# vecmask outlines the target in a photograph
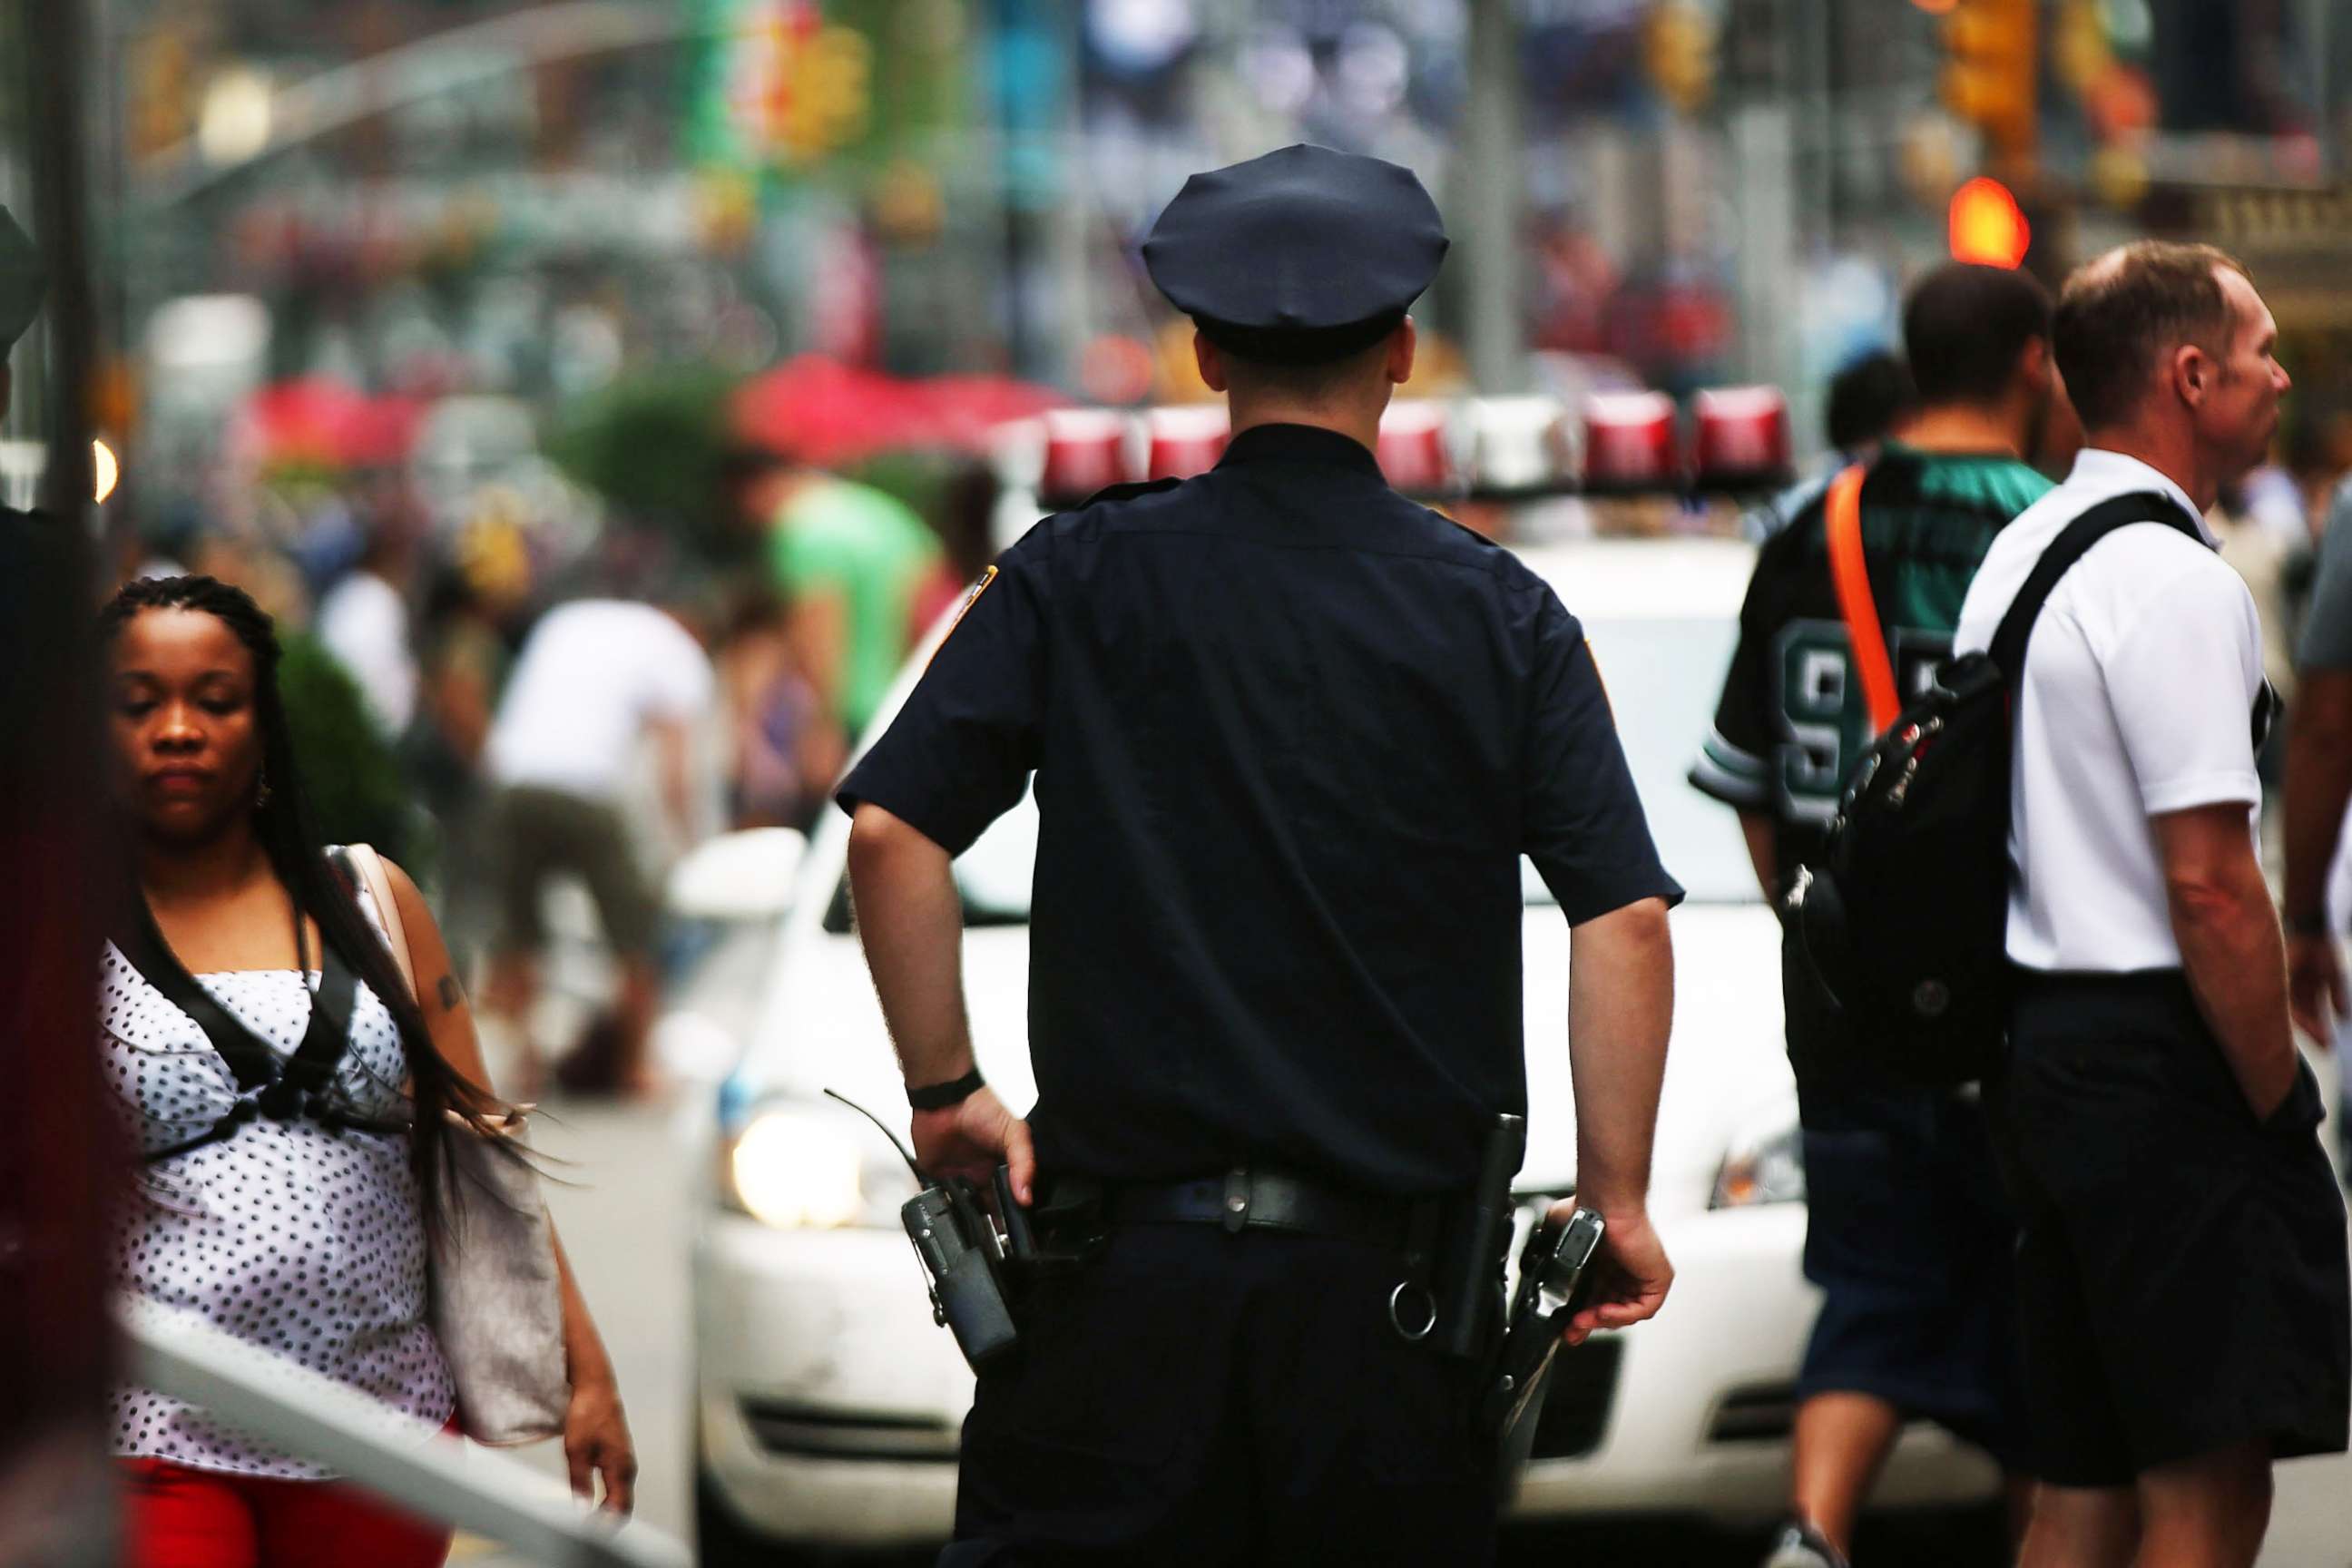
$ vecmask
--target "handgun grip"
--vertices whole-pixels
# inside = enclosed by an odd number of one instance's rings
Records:
[[[1008,1259],[1025,1261],[1034,1259],[1037,1251],[1027,1213],[1014,1196],[1008,1164],[1000,1163],[992,1173],[992,1183],[998,1217],[1006,1243],[1005,1255]]]

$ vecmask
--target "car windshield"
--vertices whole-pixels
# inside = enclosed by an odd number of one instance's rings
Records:
[[[1737,628],[1727,616],[1594,619],[1584,623],[1607,686],[1631,769],[1664,865],[1696,903],[1756,902],[1759,895],[1734,813],[1689,785],[1685,773],[1709,726]],[[1027,919],[1038,827],[1034,795],[1028,795],[990,828],[955,865],[969,919],[975,924],[1022,923]],[[1550,905],[1554,899],[1528,861],[1521,860],[1523,893],[1530,905]]]

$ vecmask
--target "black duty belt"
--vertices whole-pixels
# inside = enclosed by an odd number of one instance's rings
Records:
[[[1429,1205],[1372,1196],[1280,1172],[1237,1167],[1220,1176],[1172,1183],[1112,1185],[1105,1192],[1104,1215],[1109,1224],[1216,1224],[1234,1235],[1247,1229],[1266,1229],[1337,1238],[1386,1248],[1415,1250],[1426,1222],[1421,1215]]]

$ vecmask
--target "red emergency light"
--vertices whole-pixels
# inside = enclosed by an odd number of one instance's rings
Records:
[[[1447,439],[1447,412],[1443,405],[1424,399],[1392,402],[1381,418],[1375,454],[1386,481],[1398,491],[1419,495],[1438,495],[1454,488],[1455,478]]]
[[[1219,405],[1194,405],[1156,408],[1148,416],[1149,447],[1145,475],[1149,480],[1189,479],[1215,467],[1230,437],[1230,422],[1227,408]]]
[[[1066,506],[1081,500],[1106,487],[1133,479],[1129,452],[1129,417],[1116,411],[1101,409],[1055,409],[1044,414],[1045,451],[1038,491],[1040,501],[1048,506]]]
[[[1671,397],[1657,392],[1615,392],[1594,394],[1586,399],[1583,487],[1590,493],[1612,494],[1679,489],[1681,475],[1675,426],[1676,408]]]
[[[1696,478],[1700,489],[1743,489],[1781,486],[1791,479],[1790,418],[1786,399],[1778,388],[1767,384],[1704,389],[1693,400]]]

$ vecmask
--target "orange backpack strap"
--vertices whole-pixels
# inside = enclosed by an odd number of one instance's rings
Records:
[[[1863,552],[1859,495],[1865,475],[1864,466],[1856,464],[1842,470],[1831,483],[1825,498],[1826,536],[1833,582],[1874,732],[1883,732],[1891,726],[1900,711],[1899,692],[1883,630],[1871,591]]]

